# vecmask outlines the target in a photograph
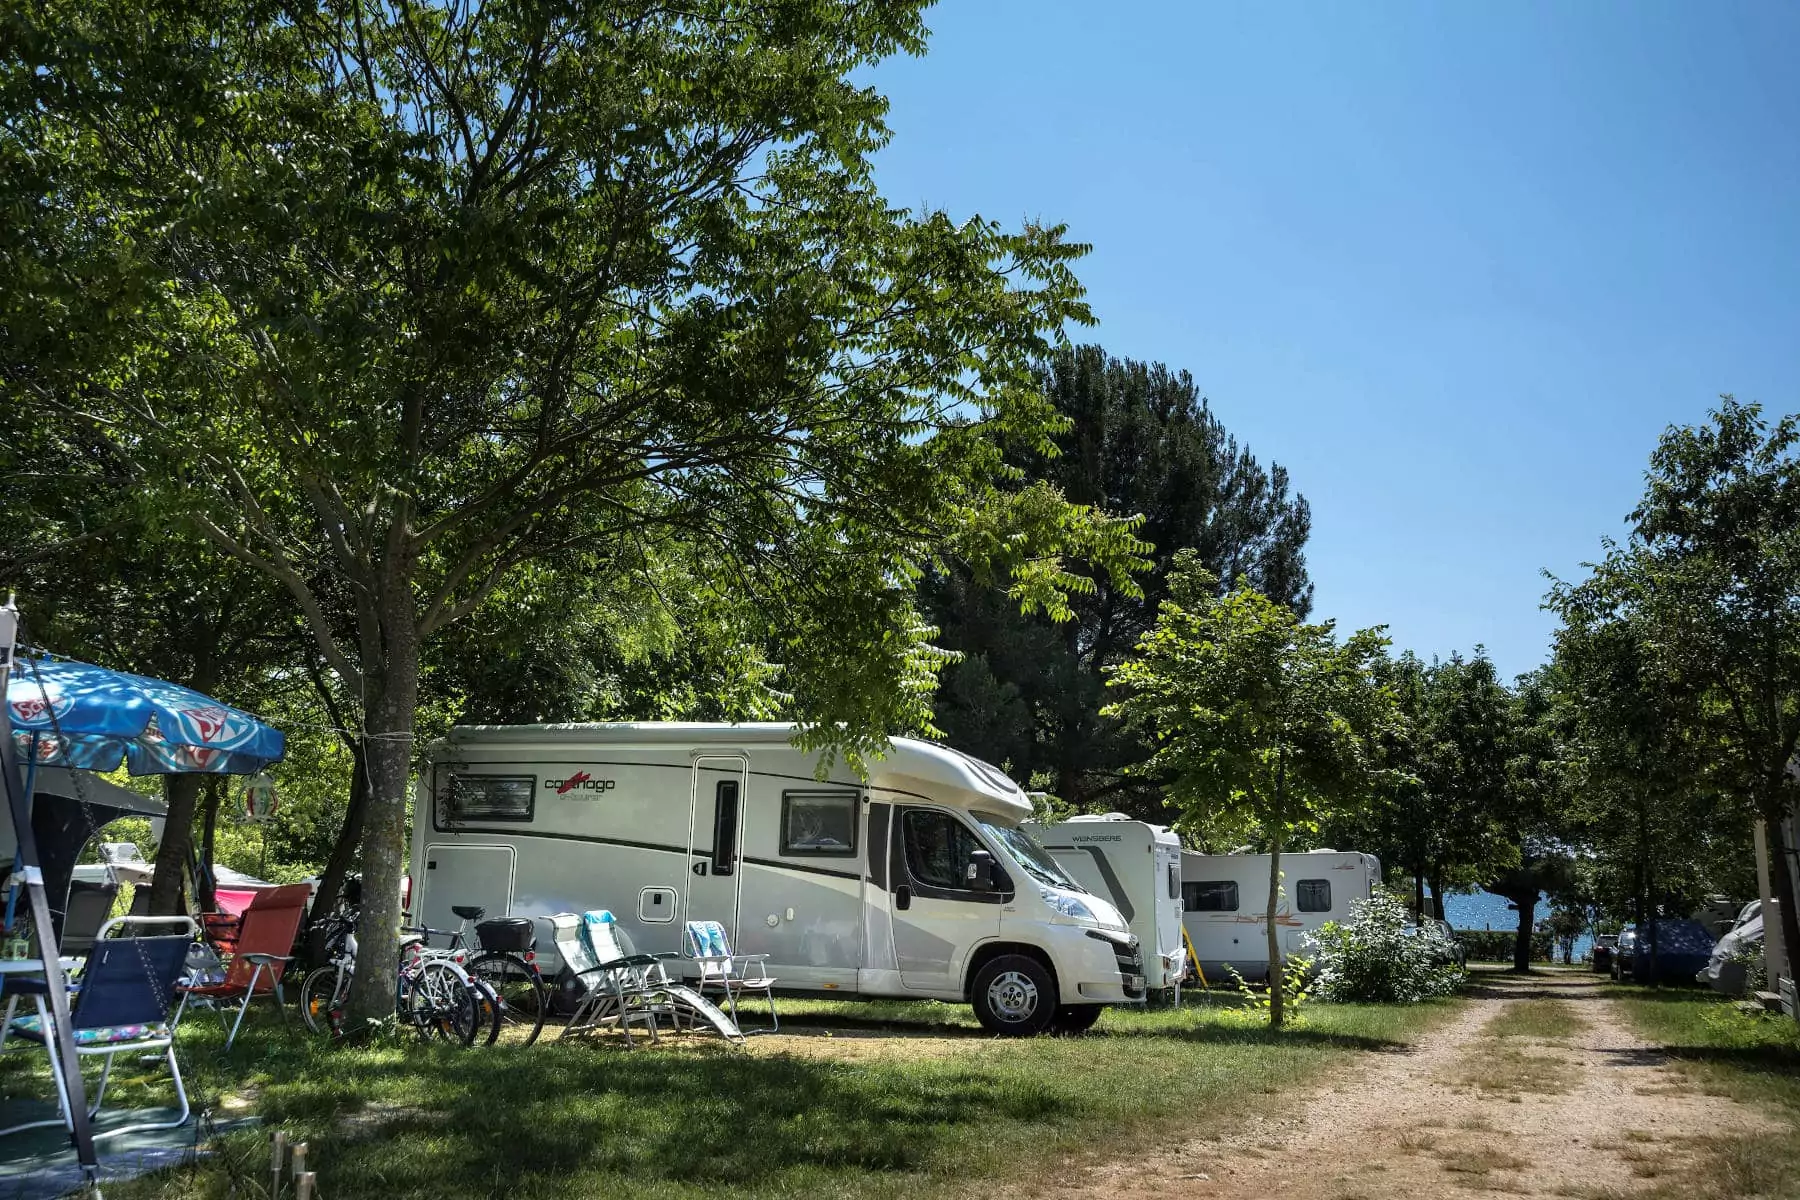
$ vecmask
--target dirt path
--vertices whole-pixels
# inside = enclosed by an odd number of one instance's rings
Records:
[[[1781,1127],[1730,1099],[1702,1094],[1653,1048],[1629,1030],[1593,980],[1572,974],[1522,978],[1485,974],[1478,977],[1466,1010],[1405,1053],[1357,1060],[1357,1077],[1293,1097],[1279,1116],[1259,1118],[1225,1138],[1197,1140],[1164,1153],[1098,1168],[1061,1195],[1159,1197],[1231,1200],[1280,1196],[1284,1200],[1387,1200],[1392,1197],[1500,1195],[1631,1196],[1697,1153],[1696,1136],[1746,1134]]]

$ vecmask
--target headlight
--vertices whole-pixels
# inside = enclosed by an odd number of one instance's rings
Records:
[[[1089,906],[1076,896],[1065,892],[1043,889],[1041,894],[1045,902],[1056,911],[1065,916],[1075,920],[1099,924],[1098,918]]]

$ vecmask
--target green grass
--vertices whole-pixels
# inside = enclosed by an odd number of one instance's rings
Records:
[[[1608,994],[1642,1035],[1666,1049],[1685,1073],[1707,1093],[1730,1097],[1788,1125],[1788,1132],[1753,1136],[1694,1135],[1677,1139],[1684,1153],[1678,1168],[1650,1173],[1654,1186],[1633,1196],[1645,1200],[1738,1200],[1753,1197],[1787,1200],[1800,1195],[1800,1024],[1784,1016],[1753,1016],[1740,1013],[1732,1003],[1703,990],[1609,987]]]
[[[1088,1037],[1001,1041],[983,1035],[965,1009],[945,1005],[791,1002],[783,1004],[784,1029],[809,1035],[790,1053],[763,1043],[744,1053],[699,1040],[628,1052],[614,1045],[547,1042],[530,1048],[460,1051],[403,1042],[351,1049],[312,1044],[268,1019],[246,1030],[230,1057],[220,1057],[218,1027],[203,1013],[183,1025],[183,1060],[197,1104],[237,1095],[292,1139],[308,1141],[323,1195],[340,1197],[557,1197],[614,1194],[653,1198],[707,1195],[891,1197],[963,1193],[998,1180],[1010,1189],[1101,1153],[1113,1158],[1173,1136],[1198,1136],[1262,1105],[1258,1094],[1284,1092],[1366,1053],[1400,1048],[1453,1009],[1454,1002],[1398,1007],[1310,1005],[1301,1026],[1278,1034],[1245,1026],[1227,1005],[1201,1004],[1163,1011],[1110,1010]],[[266,1132],[231,1135],[222,1154],[199,1167],[106,1189],[115,1200],[226,1196],[233,1173],[267,1161]],[[121,1099],[150,1104],[167,1095],[152,1073],[132,1071]],[[0,1089],[14,1095],[42,1080],[22,1080],[18,1063],[0,1063]]]

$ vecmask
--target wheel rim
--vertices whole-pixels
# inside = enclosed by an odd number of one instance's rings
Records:
[[[1008,1023],[1019,1023],[1029,1020],[1037,1010],[1040,1002],[1038,985],[1024,973],[1017,971],[1006,971],[996,976],[990,983],[987,990],[988,1006],[999,1018]]]

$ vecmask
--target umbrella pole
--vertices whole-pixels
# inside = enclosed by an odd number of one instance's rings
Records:
[[[17,841],[23,882],[26,888],[48,990],[58,1050],[56,1065],[64,1081],[70,1127],[81,1168],[90,1185],[97,1187],[98,1165],[71,1023],[66,980],[62,970],[30,816],[30,799],[18,769],[13,733],[6,696],[16,646],[17,610],[10,601],[0,609],[0,772]]]

